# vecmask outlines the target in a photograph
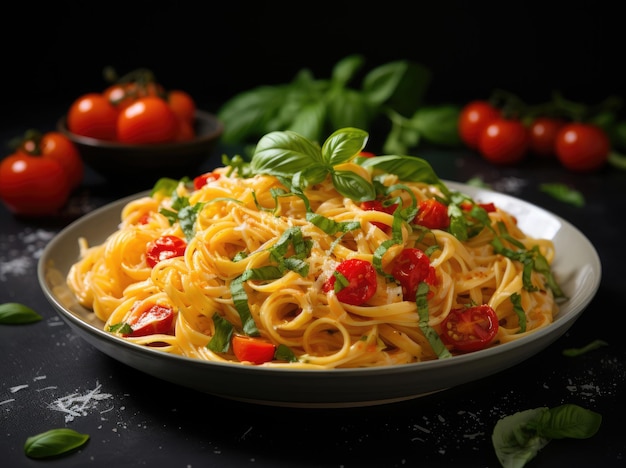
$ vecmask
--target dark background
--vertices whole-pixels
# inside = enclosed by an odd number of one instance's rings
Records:
[[[408,59],[427,65],[434,75],[426,98],[434,103],[453,102],[462,103],[474,98],[486,98],[495,87],[513,92],[528,103],[545,102],[556,89],[569,99],[594,104],[613,94],[625,95],[623,15],[603,2],[471,2],[451,1],[429,2],[352,2],[339,6],[339,2],[230,2],[168,2],[164,6],[152,1],[116,2],[73,2],[63,1],[16,5],[4,16],[0,35],[3,58],[2,77],[4,85],[2,124],[5,129],[46,125],[82,93],[102,90],[107,84],[101,75],[105,66],[113,66],[121,75],[139,67],[150,68],[167,88],[185,89],[193,95],[202,109],[215,112],[227,100],[239,92],[261,85],[281,84],[290,81],[301,68],[310,68],[316,78],[328,78],[335,62],[352,53],[366,56],[365,71],[393,60]]]

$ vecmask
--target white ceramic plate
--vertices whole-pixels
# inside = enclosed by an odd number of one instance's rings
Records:
[[[446,182],[451,189],[459,190],[482,202],[492,202],[515,215],[522,230],[535,237],[553,239],[557,252],[552,270],[568,298],[551,325],[519,340],[480,351],[443,360],[376,368],[323,370],[277,369],[202,361],[168,354],[130,343],[104,331],[102,322],[77,303],[65,282],[65,276],[79,255],[78,237],[85,237],[91,245],[99,244],[118,227],[122,207],[131,200],[143,196],[146,192],[125,198],[103,207],[75,221],[60,232],[47,246],[38,264],[38,279],[45,295],[61,316],[79,336],[110,357],[155,377],[203,392],[233,399],[280,406],[329,407],[360,406],[385,403],[413,398],[479,379],[515,365],[541,351],[567,331],[594,297],[600,285],[601,265],[596,249],[579,230],[563,219],[538,207],[513,197],[488,190],[452,182]]]

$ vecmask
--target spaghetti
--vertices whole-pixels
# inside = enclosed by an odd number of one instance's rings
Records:
[[[451,314],[486,304],[498,315],[493,336],[481,347],[494,346],[531,334],[551,323],[563,295],[549,270],[556,253],[551,240],[531,238],[519,229],[515,217],[498,207],[483,205],[460,193],[448,190],[422,159],[403,156],[360,157],[368,135],[354,128],[337,131],[321,148],[290,132],[274,132],[260,141],[250,164],[234,159],[194,180],[161,179],[150,194],[130,202],[122,209],[120,226],[101,245],[89,246],[85,239],[80,239],[81,257],[71,268],[66,281],[82,306],[91,309],[109,331],[135,343],[202,360],[252,364],[256,360],[235,356],[232,339],[238,335],[272,345],[272,356],[262,361],[262,366],[313,368],[351,368],[402,364],[444,358],[460,352],[448,336]],[[406,251],[424,253],[430,275],[420,279],[414,292],[396,274],[398,258]],[[375,274],[369,285],[360,284],[364,275],[338,274],[339,266],[352,258],[371,266]],[[444,223],[438,227],[424,226],[425,200],[435,200],[446,208]],[[156,240],[173,237],[181,241],[184,249],[176,254],[164,248],[164,255],[149,261]],[[369,294],[365,302],[342,300],[342,290],[352,288],[359,295],[366,286]]]

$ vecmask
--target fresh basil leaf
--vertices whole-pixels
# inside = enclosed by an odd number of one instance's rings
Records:
[[[305,137],[294,132],[286,131],[277,131],[267,134],[259,140],[250,164],[252,171],[256,173],[290,176],[297,172],[303,171],[312,165],[323,165],[322,154],[320,147]]]
[[[501,418],[496,424],[492,433],[492,443],[497,457],[503,467],[520,468],[524,466],[537,455],[539,451],[549,443],[550,439],[538,436],[535,431],[529,431],[525,429],[528,422],[539,419],[543,413],[549,410],[545,407],[540,407],[515,413]]]
[[[365,62],[364,56],[358,54],[354,54],[346,57],[337,62],[333,68],[331,75],[331,82],[334,87],[345,87],[363,66]]]
[[[603,340],[597,339],[580,348],[568,348],[563,350],[562,353],[564,356],[571,357],[575,357],[581,355],[599,348],[604,346],[608,346],[607,342]]]
[[[583,207],[585,204],[585,199],[581,192],[573,189],[564,184],[558,183],[543,183],[538,187],[541,191],[546,193],[558,200],[579,207]]]
[[[22,304],[14,302],[0,304],[0,324],[25,324],[37,322],[43,319],[41,315],[40,315],[31,308]]]
[[[423,159],[411,156],[384,155],[366,159],[362,162],[362,166],[397,175],[400,179],[405,181],[420,182],[439,186],[443,190],[445,195],[450,192],[439,178],[429,163]]]
[[[372,120],[375,114],[375,107],[370,104],[362,93],[358,91],[350,89],[342,89],[340,90],[334,90],[328,98],[328,120],[329,126],[333,129],[348,127],[355,127],[365,129],[370,128]]]
[[[574,404],[565,404],[560,406],[552,408],[541,414],[537,421],[530,422],[529,426],[535,429],[540,437],[554,439],[572,438],[579,439],[584,439],[589,438],[596,434],[600,427],[602,420],[602,415]]]
[[[383,152],[387,154],[407,154],[409,149],[418,145],[422,136],[419,130],[413,125],[412,121],[401,117],[397,118],[391,118],[392,125],[390,130],[383,145]]]
[[[414,125],[421,135],[423,139],[437,145],[452,147],[458,147],[462,144],[459,134],[458,125],[460,110],[459,106],[451,105],[442,105],[440,106],[427,106],[419,108],[415,113],[411,119]]]
[[[71,429],[64,428],[50,430],[27,438],[24,447],[24,452],[28,457],[37,459],[51,457],[63,454],[83,446],[89,439],[89,435],[80,433]]]
[[[327,108],[324,101],[319,100],[307,103],[299,108],[299,110],[290,123],[286,128],[307,138],[314,141],[319,141],[323,138],[324,126],[327,116]]]
[[[325,162],[330,166],[334,166],[348,161],[352,158],[364,148],[368,140],[368,133],[357,128],[352,128],[348,127],[336,131],[327,138],[322,147],[322,155]]]
[[[358,202],[362,202],[372,200],[376,197],[376,193],[374,187],[370,182],[359,175],[351,171],[333,171],[331,174],[333,184],[338,192],[345,197],[346,197]]]
[[[209,350],[219,353],[224,353],[229,351],[232,336],[234,332],[234,328],[230,322],[218,314],[214,312],[212,319],[215,327],[215,331],[211,339],[206,346]]]

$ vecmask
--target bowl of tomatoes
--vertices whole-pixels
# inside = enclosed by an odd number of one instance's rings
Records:
[[[223,124],[215,115],[197,108],[194,99],[183,90],[167,90],[152,78],[141,79],[142,75],[133,75],[128,79],[114,83],[101,92],[92,92],[79,96],[57,123],[57,130],[71,140],[77,148],[85,164],[107,178],[179,177],[190,174],[211,156],[223,132]]]

